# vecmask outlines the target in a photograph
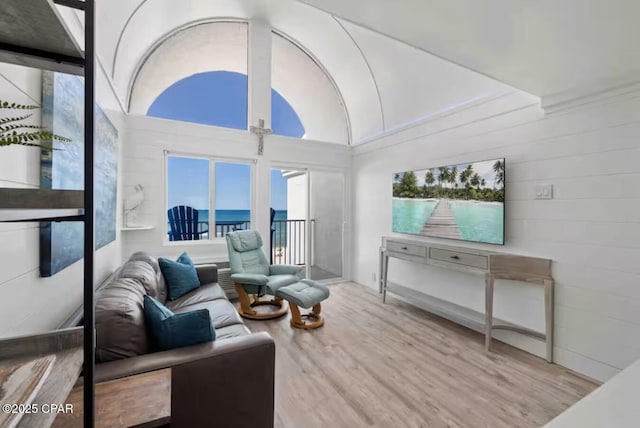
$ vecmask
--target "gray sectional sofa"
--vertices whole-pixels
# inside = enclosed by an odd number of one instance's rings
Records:
[[[250,333],[217,281],[217,267],[213,265],[196,266],[201,287],[173,301],[166,301],[167,288],[156,258],[147,253],[141,252],[132,255],[97,292],[95,308],[96,336],[96,383],[165,368],[172,368],[171,407],[171,427],[272,427],[274,415],[274,386],[275,346],[272,338],[266,333]],[[209,310],[216,333],[216,341],[160,352],[156,351],[145,326],[143,299],[147,294],[163,303],[173,312],[178,313],[204,308]]]

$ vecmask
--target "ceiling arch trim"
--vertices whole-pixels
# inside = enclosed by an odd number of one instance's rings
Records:
[[[123,27],[119,33],[118,38],[115,49],[113,59],[111,73],[111,79],[113,79],[115,75],[115,72],[118,54],[122,39],[131,21],[138,11],[148,0],[143,0],[132,12],[128,17]]]
[[[363,51],[355,39],[351,34],[344,26],[336,17],[332,15],[332,17],[352,41],[356,47],[363,59],[370,74],[376,93],[380,107],[380,111],[382,124],[382,129],[383,133],[386,130],[384,108],[379,87],[374,73],[373,72],[372,68]]]

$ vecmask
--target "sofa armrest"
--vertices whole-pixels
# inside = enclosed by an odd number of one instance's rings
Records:
[[[266,331],[247,335],[166,351],[104,363],[96,364],[96,382],[104,381],[165,368],[171,368],[171,427],[179,427],[218,426],[231,427],[273,428],[274,420],[274,395],[275,345],[273,340]]]
[[[218,268],[216,264],[202,264],[195,266],[198,277],[201,284],[218,283]]]
[[[268,284],[268,276],[260,274],[238,273],[234,273],[230,277],[235,283],[244,284],[255,285],[260,286]]]
[[[270,274],[275,275],[286,274],[297,275],[300,273],[302,268],[300,266],[294,265],[280,264],[282,265],[270,265]]]
[[[266,331],[225,339],[223,339],[191,346],[136,356],[103,363],[96,363],[95,376],[95,382],[102,382],[161,369],[170,368],[179,364],[184,364],[202,359],[215,357],[220,355],[233,354],[238,351],[271,344],[273,346],[273,340]]]

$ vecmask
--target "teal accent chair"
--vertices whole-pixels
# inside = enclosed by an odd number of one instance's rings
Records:
[[[300,281],[301,267],[292,265],[270,265],[262,250],[263,242],[260,234],[254,230],[228,232],[226,238],[231,274],[240,302],[239,313],[242,317],[252,319],[271,319],[284,315],[287,311],[286,302],[280,297],[276,296],[277,289],[296,283]],[[275,306],[276,310],[262,311],[258,312],[255,307],[263,305]],[[260,299],[266,295],[275,296],[271,299]]]

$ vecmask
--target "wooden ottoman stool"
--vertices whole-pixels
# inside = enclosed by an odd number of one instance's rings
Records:
[[[329,297],[330,293],[329,288],[311,280],[305,279],[295,283],[281,288],[277,290],[276,296],[280,297],[289,302],[292,316],[290,324],[294,327],[304,329],[314,329],[324,325],[324,318],[320,315],[321,309],[321,302]],[[306,309],[312,308],[312,310],[306,314],[301,314],[299,307]]]

